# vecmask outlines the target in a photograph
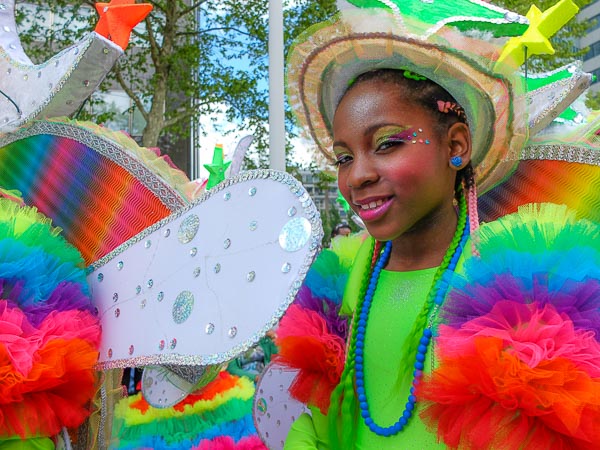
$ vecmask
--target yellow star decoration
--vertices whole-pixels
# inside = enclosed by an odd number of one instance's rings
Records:
[[[231,163],[232,161],[224,162],[223,153],[223,147],[221,144],[217,144],[214,149],[212,163],[210,164],[204,164],[204,166],[209,172],[209,178],[206,187],[207,190],[215,186],[225,179],[225,172]]]
[[[576,15],[579,9],[571,0],[562,0],[543,13],[533,4],[526,16],[530,24],[528,28],[522,36],[511,38],[506,44],[496,64],[496,69],[500,65],[508,63],[517,66],[521,66],[525,60],[525,49],[527,49],[527,55],[540,54],[553,54],[554,50],[548,39],[567,23],[572,18]]]

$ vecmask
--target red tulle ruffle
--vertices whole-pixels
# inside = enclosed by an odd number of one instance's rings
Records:
[[[300,370],[289,390],[292,397],[304,403],[316,406],[325,414],[328,410],[331,393],[339,382],[344,364],[344,352],[345,344],[341,337],[329,332],[325,320],[317,313],[311,310],[305,309],[297,305],[291,305],[282,320],[278,330],[276,343],[279,348],[279,353],[276,358],[282,364]]]
[[[579,449],[600,448],[600,380],[598,373],[600,347],[590,332],[575,329],[567,316],[558,314],[551,304],[539,309],[536,304],[523,305],[512,302],[499,302],[490,313],[465,323],[459,330],[441,325],[438,342],[439,367],[419,385],[417,393],[424,406],[421,416],[428,425],[437,429],[439,437],[452,448],[480,449]]]
[[[23,438],[35,436],[50,436],[58,433],[63,426],[78,427],[89,414],[89,401],[96,391],[96,373],[93,367],[97,361],[100,332],[98,320],[86,311],[74,310],[50,313],[37,328],[32,326],[20,309],[9,307],[6,301],[0,301],[0,438],[16,436]]]
[[[96,387],[96,376],[93,368],[98,356],[97,350],[86,341],[79,339],[66,340],[56,339],[47,344],[36,353],[35,363],[26,378],[11,367],[9,356],[4,346],[0,345],[0,438],[18,435],[23,438],[35,436],[51,436],[57,434],[63,426],[78,427],[90,413],[89,400],[93,397]]]

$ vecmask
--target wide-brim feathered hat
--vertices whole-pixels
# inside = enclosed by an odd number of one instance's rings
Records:
[[[554,33],[577,12],[577,7],[569,0],[563,0],[540,19],[539,15],[523,16],[478,0],[456,0],[444,3],[418,0],[352,0],[352,4],[338,1],[340,13],[331,20],[312,27],[298,38],[289,55],[287,77],[288,99],[297,116],[301,128],[308,131],[320,150],[330,161],[334,160],[332,149],[332,123],[335,110],[349,84],[360,74],[382,68],[403,69],[428,78],[446,89],[464,108],[471,131],[473,144],[472,160],[480,193],[488,190],[500,182],[510,173],[530,135],[537,133],[545,127],[589,86],[591,76],[585,73],[575,64],[555,72],[551,76],[535,77],[536,83],[531,83],[519,69],[525,47],[532,53],[539,50],[540,45],[528,45],[530,41]],[[533,30],[528,17],[535,20],[537,35],[529,36]]]

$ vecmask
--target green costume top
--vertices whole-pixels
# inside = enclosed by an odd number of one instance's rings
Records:
[[[365,340],[364,360],[366,393],[371,414],[375,422],[383,426],[388,426],[396,422],[404,409],[412,382],[412,371],[402,380],[398,380],[399,374],[407,371],[402,367],[403,345],[426,298],[432,283],[437,267],[422,270],[406,272],[382,271],[370,311]],[[417,410],[404,430],[394,436],[388,437],[379,436],[369,430],[360,416],[358,407],[355,427],[356,435],[354,440],[356,449],[415,448],[422,449],[445,448],[443,444],[438,444],[435,433],[428,432],[418,416],[418,402]],[[293,424],[286,441],[285,450],[329,449],[328,417],[324,416],[318,409],[312,407],[312,418],[305,413]],[[357,300],[353,280],[361,278],[367,264],[365,252],[361,251],[356,259],[345,295],[342,311],[349,312],[353,310]],[[431,370],[431,348],[426,358],[425,373]]]

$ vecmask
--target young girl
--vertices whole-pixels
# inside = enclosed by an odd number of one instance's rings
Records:
[[[351,267],[343,295],[326,293],[327,271],[318,260],[305,282],[306,286],[277,329],[282,363],[300,371],[289,393],[308,404],[313,414],[303,414],[294,422],[286,440],[285,449],[486,448],[596,448],[600,443],[600,381],[599,248],[593,241],[600,229],[589,221],[579,222],[564,208],[548,205],[533,207],[478,229],[476,182],[480,190],[487,190],[508,175],[528,130],[525,124],[547,124],[556,113],[551,107],[527,110],[522,76],[508,69],[497,37],[528,28],[521,17],[475,0],[456,2],[460,17],[421,2],[381,2],[392,10],[361,9],[357,15],[347,14],[310,32],[292,52],[289,76],[291,101],[316,142],[337,166],[339,189],[370,234],[350,264],[335,260],[327,249],[320,258]],[[349,330],[336,324],[332,309],[349,318]],[[571,81],[586,76],[570,71]],[[572,236],[585,236],[585,245]],[[569,263],[560,263],[560,255],[569,258]]]

